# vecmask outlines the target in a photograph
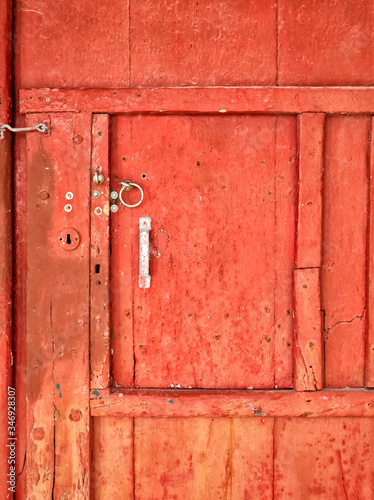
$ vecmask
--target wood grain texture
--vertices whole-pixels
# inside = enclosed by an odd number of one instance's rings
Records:
[[[109,3],[87,0],[80,1],[68,0],[63,4],[56,2],[52,4],[47,0],[15,0],[15,42],[14,51],[16,56],[14,60],[17,86],[56,86],[60,87],[99,86],[107,87],[116,86],[129,86],[129,21],[128,0],[114,0]]]
[[[136,86],[229,85],[276,85],[276,4],[270,0],[263,0],[226,2],[221,0],[202,0],[198,2],[166,0],[162,2],[134,0],[130,3],[131,29],[130,33],[131,69],[131,85]]]
[[[90,274],[90,364],[91,389],[98,388],[108,388],[110,384],[110,355],[109,351],[110,333],[110,245],[109,170],[109,124],[110,120],[109,115],[94,115],[92,133],[91,186],[91,193],[97,191],[101,195],[97,198],[91,195],[91,208],[90,241],[91,245]],[[93,181],[93,176],[95,171],[101,172],[104,177],[104,182],[97,186]],[[102,213],[96,214],[95,209],[101,209]]]
[[[323,143],[325,116],[323,113],[314,114],[309,113],[298,114],[298,211],[295,262],[295,268],[321,267],[322,223],[322,189],[323,167]]]
[[[0,451],[0,498],[12,498],[12,493],[7,489],[10,485],[6,482],[11,479],[7,474],[11,472],[10,466],[15,467],[14,463],[8,464],[9,450],[8,446],[11,442],[7,439],[11,436],[8,431],[8,387],[13,387],[12,316],[12,193],[12,147],[11,135],[7,133],[6,138],[0,141],[0,210],[1,214],[0,221]],[[11,117],[11,63],[12,17],[12,4],[11,0],[4,0],[0,10],[0,123],[10,123]]]
[[[144,417],[255,417],[319,417],[330,416],[334,417],[357,416],[373,417],[374,413],[374,394],[369,390],[327,390],[312,392],[301,392],[286,390],[268,391],[204,390],[170,389],[166,390],[156,389],[117,389],[113,392],[99,391],[91,394],[91,416]]]
[[[92,420],[92,457],[91,480],[91,500],[120,500],[124,499],[128,500],[133,499],[133,467],[134,463],[133,446],[133,419],[129,418],[104,417],[100,418],[96,418]]]
[[[366,355],[366,386],[370,387],[374,387],[374,127],[373,118],[371,118],[370,130],[369,165],[369,216],[368,239],[368,256],[367,295],[367,332]]]
[[[28,499],[71,496],[77,498],[87,498],[89,487],[89,414],[88,410],[89,380],[88,328],[89,322],[88,298],[89,288],[89,175],[91,144],[91,114],[81,115],[51,115],[52,129],[51,135],[46,137],[34,132],[28,135],[28,213],[27,258],[28,267],[27,284],[27,359],[28,431],[27,475]],[[64,227],[75,228],[80,236],[80,244],[75,250],[67,251],[61,246],[60,233]],[[72,191],[75,197],[70,201],[74,209],[69,213],[64,211],[66,191]],[[39,115],[30,115],[28,121],[31,126],[46,117]]]
[[[236,499],[242,498],[261,499],[272,499],[273,481],[273,419],[210,419],[206,418],[188,419],[181,418],[171,419],[147,419],[137,418],[135,422],[134,436],[135,440],[135,497],[144,500],[173,498],[183,500],[193,499],[200,500],[219,498]]]
[[[343,0],[338,3],[333,0],[327,0],[323,2],[313,0],[306,3],[301,0],[279,0],[278,5],[278,85],[337,85],[341,86],[358,85],[374,85],[374,41],[373,26],[374,6],[372,2],[365,0],[359,0],[355,2],[348,0]]]
[[[136,385],[143,387],[195,387],[274,388],[274,298],[275,276],[274,245],[275,220],[274,207],[275,141],[275,117],[256,117],[126,117],[118,117],[118,156],[112,170],[117,177],[112,186],[128,178],[144,187],[145,197],[140,207],[132,210],[122,207],[112,216],[113,226],[124,224],[125,234],[121,244],[133,248],[131,274],[134,295],[131,302],[116,305],[125,313],[134,307],[133,323]],[[152,277],[151,289],[145,291],[138,287],[138,255],[139,239],[138,220],[139,216],[150,216],[152,220],[150,273]],[[135,200],[138,195],[134,189],[128,196],[128,201]],[[114,364],[127,354],[112,359]],[[133,231],[125,231],[131,224]]]
[[[203,114],[247,113],[252,114],[296,114],[306,112],[321,112],[329,114],[372,114],[374,110],[374,87],[338,88],[320,87],[230,87],[184,88],[158,88],[146,89],[142,88],[118,89],[25,89],[20,90],[20,113],[69,111],[73,112],[88,111],[99,113],[147,113],[180,114],[186,113]]]
[[[292,374],[293,310],[293,298],[292,287],[294,263],[297,186],[296,149],[296,117],[286,116],[277,116],[276,121],[276,154],[275,177],[275,250],[278,260],[275,272],[276,277],[274,315],[275,332],[274,336],[275,388],[289,388],[293,385]]]
[[[320,270],[318,269],[303,269],[295,270],[294,275],[294,302],[295,316],[294,327],[295,331],[294,348],[294,389],[298,391],[313,391],[323,388],[323,358],[321,314],[320,285]]]
[[[374,458],[372,444],[374,436],[374,419],[350,418],[333,419],[329,418],[322,418],[312,422],[304,419],[281,419],[276,419],[274,433],[274,498],[285,499],[299,499],[323,500],[356,498],[368,500],[374,497],[374,485],[373,464]]]
[[[364,385],[365,349],[366,268],[367,242],[368,170],[367,158],[368,154],[369,120],[365,117],[328,117],[326,123],[324,187],[323,202],[324,209],[323,220],[323,239],[321,281],[321,297],[324,314],[325,358],[325,382],[327,387],[360,387]]]

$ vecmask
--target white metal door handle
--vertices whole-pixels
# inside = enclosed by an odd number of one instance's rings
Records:
[[[151,217],[139,217],[140,241],[139,266],[139,288],[150,288],[151,277],[149,274],[149,232],[151,228]]]

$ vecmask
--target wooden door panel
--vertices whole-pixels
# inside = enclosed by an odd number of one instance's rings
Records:
[[[125,292],[128,302],[111,305],[117,318],[119,309],[124,308],[120,323],[131,322],[126,331],[133,325],[135,364],[135,385],[146,387],[195,387],[274,388],[274,311],[275,267],[286,267],[275,254],[275,204],[276,118],[270,116],[176,117],[134,117],[118,116],[117,133],[112,170],[112,187],[118,186],[118,180],[130,179],[143,185],[146,199],[136,211],[123,208],[111,218],[114,227],[112,253],[113,262],[122,264],[121,268],[112,269],[112,275],[122,274],[123,286],[132,282],[134,301],[132,305],[129,291]],[[152,276],[151,288],[145,292],[138,287],[138,216],[149,215],[152,219],[150,272]],[[295,147],[291,132],[282,143],[288,154],[287,163]],[[124,363],[122,356],[114,355],[114,372],[120,371],[116,365]],[[292,284],[288,275],[286,295],[291,294]],[[292,222],[292,215],[289,210],[283,223]],[[286,121],[282,125],[292,131],[292,123]],[[114,338],[113,351],[117,349],[118,338]],[[293,258],[288,256],[289,269]]]
[[[321,280],[321,308],[324,313],[325,365],[325,387],[362,387],[364,383],[365,359],[366,299],[367,275],[366,262],[367,254],[368,197],[369,179],[368,159],[369,141],[369,119],[365,117],[328,117],[326,122],[323,200],[323,234]]]

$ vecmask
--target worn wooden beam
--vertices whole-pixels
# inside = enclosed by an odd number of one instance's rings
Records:
[[[367,293],[367,335],[366,358],[366,386],[370,387],[374,387],[374,119],[371,117],[369,151],[369,214],[368,237],[368,258],[367,271],[368,275],[367,280],[367,284],[368,288]]]
[[[101,389],[108,388],[110,384],[110,364],[109,345],[110,323],[109,313],[110,295],[109,286],[110,252],[109,243],[110,233],[109,180],[109,115],[95,115],[93,119],[92,141],[91,184],[91,249],[90,272],[90,309],[91,327],[90,331],[91,389],[99,388]],[[96,171],[104,176],[104,182],[98,185],[93,182],[93,175]]]
[[[213,87],[209,88],[183,87],[181,88],[155,88],[83,89],[21,89],[20,94],[20,113],[69,111],[73,112],[88,111],[99,113],[128,113],[137,114],[142,113],[181,114],[185,113],[196,114],[244,113],[261,114],[293,114],[305,112],[324,112],[330,114],[374,114],[374,87],[350,87],[346,88],[330,87]]]
[[[13,494],[7,489],[14,487],[15,473],[15,462],[9,463],[10,453],[9,447],[12,430],[8,430],[8,387],[12,387],[12,371],[13,365],[12,342],[12,187],[12,148],[11,134],[7,132],[4,139],[0,139],[0,227],[0,498],[9,498]],[[0,123],[10,123],[11,113],[11,86],[12,26],[12,0],[4,0],[0,10]],[[11,394],[9,404],[13,404],[15,400]],[[16,410],[14,406],[10,406],[10,411]],[[10,419],[15,415],[9,415]],[[12,473],[11,477],[6,475]]]
[[[369,390],[326,390],[314,392],[298,392],[290,390],[266,391],[240,390],[218,390],[182,389],[178,390],[144,389],[117,389],[113,392],[92,390],[90,404],[92,416],[143,417],[251,417],[255,416],[266,417],[352,417],[356,416],[367,417],[374,416],[374,392]]]

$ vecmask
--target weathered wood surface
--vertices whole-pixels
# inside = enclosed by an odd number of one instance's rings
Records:
[[[367,250],[368,198],[368,177],[369,119],[365,117],[328,117],[326,121],[323,205],[323,238],[321,280],[321,301],[324,314],[325,362],[325,387],[362,387],[364,383],[365,355],[365,331],[367,272],[366,268]]]
[[[335,87],[215,87],[207,88],[183,87],[181,88],[155,88],[151,89],[137,88],[99,89],[20,89],[20,113],[45,112],[68,112],[90,111],[95,113],[170,114],[227,114],[294,114],[306,112],[321,112],[329,114],[374,114],[374,87],[333,88]]]
[[[281,418],[275,420],[274,435],[274,499],[284,499],[288,498],[299,499],[355,499],[369,500],[373,498],[374,492],[373,464],[374,460],[373,444],[374,434],[374,419],[352,418],[323,418],[311,421],[307,419],[293,419]]]
[[[274,340],[275,388],[290,388],[293,383],[292,373],[293,369],[292,351],[293,335],[293,293],[292,286],[295,250],[295,232],[297,196],[296,125],[296,117],[290,116],[277,116],[276,121],[276,154],[275,177],[275,254],[277,258],[277,263],[275,271],[275,301],[274,308],[275,320],[274,325],[275,329]]]
[[[295,314],[294,327],[295,333],[293,354],[294,352],[294,389],[297,391],[313,391],[323,388],[323,358],[322,353],[323,349],[322,342],[322,317],[320,295],[320,269],[315,268],[311,269],[299,269],[294,271],[294,306]]]
[[[145,197],[143,203],[134,210],[122,207],[112,218],[117,242],[112,254],[132,250],[132,267],[125,266],[126,253],[115,258],[116,265],[122,261],[122,265],[114,270],[121,276],[128,300],[112,306],[117,309],[116,324],[123,323],[122,335],[128,337],[127,328],[133,328],[135,364],[135,385],[143,387],[168,387],[249,388],[274,388],[274,331],[275,269],[278,262],[275,258],[275,116],[211,116],[207,117],[183,116],[156,117],[144,116],[131,117],[121,116],[118,120],[112,186],[118,189],[120,180],[129,179],[143,186]],[[140,216],[149,216],[153,219],[150,235],[150,260],[151,288],[145,291],[138,286],[139,237],[138,220]],[[113,362],[114,372],[119,373],[118,363],[129,362],[128,370],[133,367],[133,361],[125,350],[133,345],[128,339],[120,345],[117,333]],[[134,190],[124,195],[135,200],[139,194]],[[290,294],[293,283],[286,281]],[[123,227],[121,234],[117,231],[117,224]],[[113,302],[122,296],[114,293]],[[132,321],[126,318],[128,312],[133,315]],[[287,138],[288,147],[295,147]],[[132,284],[133,297],[128,289]]]
[[[89,314],[89,212],[91,132],[91,114],[74,115],[50,115],[52,129],[51,136],[42,136],[36,132],[28,134],[28,206],[27,261],[28,266],[27,283],[27,389],[28,399],[27,418],[28,440],[26,460],[28,498],[41,498],[62,497],[87,498],[89,487],[89,341],[88,336]],[[63,228],[72,228],[79,232],[80,242],[75,250],[66,250],[68,243],[63,249],[60,233]],[[46,115],[29,115],[28,124],[33,125],[45,119]],[[70,202],[73,208],[71,212],[66,212],[63,207]],[[65,197],[69,190],[74,196],[71,201]]]
[[[369,390],[327,390],[311,392],[300,392],[288,390],[266,391],[225,390],[149,389],[117,389],[111,393],[104,391],[96,391],[90,395],[91,416],[144,417],[249,417],[314,417],[329,416],[334,417],[357,416],[374,417],[374,393]]]
[[[135,497],[144,500],[152,500],[156,498],[174,499],[211,499],[216,498],[269,500],[273,498],[273,419],[214,419],[208,418],[186,419],[180,418],[174,419],[158,418],[147,419],[137,418],[134,425],[135,476],[134,490]]]
[[[99,418],[91,419],[92,431],[92,451],[91,474],[91,498],[97,500],[103,500],[107,499],[114,500],[133,499],[133,485],[134,477],[133,473],[134,461],[133,419],[129,418],[105,417]]]
[[[10,454],[7,445],[11,442],[7,439],[11,436],[8,430],[8,387],[13,387],[12,316],[12,143],[11,136],[8,131],[5,139],[0,140],[0,236],[0,498],[12,498],[12,493],[7,489],[10,485],[6,482],[10,480],[16,475],[7,476],[10,472],[10,467],[15,467],[15,463],[8,464],[8,459]],[[0,11],[0,123],[10,124],[11,116],[11,44],[12,22],[12,1],[3,1]],[[10,410],[15,410],[15,407],[10,407]]]
[[[371,139],[369,155],[369,217],[368,240],[368,265],[367,284],[368,288],[367,293],[367,321],[368,325],[367,332],[366,359],[366,385],[369,387],[374,387],[374,120],[372,117],[371,122]]]
[[[304,268],[321,267],[322,211],[322,188],[323,166],[323,144],[325,115],[321,113],[303,113],[298,116],[298,211],[296,244],[295,265],[296,269]]]
[[[91,193],[99,192],[98,199],[91,195],[91,202],[90,211],[91,215],[90,234],[91,249],[90,270],[90,365],[91,389],[98,388],[103,389],[110,386],[110,355],[109,351],[110,335],[110,239],[109,174],[109,115],[95,115],[93,118],[92,139],[91,182]],[[94,171],[100,172],[104,177],[104,182],[97,186],[93,181]]]
[[[374,35],[372,25],[372,20],[374,13],[374,3],[369,0],[342,0],[337,3],[333,0],[311,0],[307,2],[300,0],[281,0],[277,2],[278,10],[278,85],[343,85],[374,85],[374,66],[373,62],[374,42]]]

